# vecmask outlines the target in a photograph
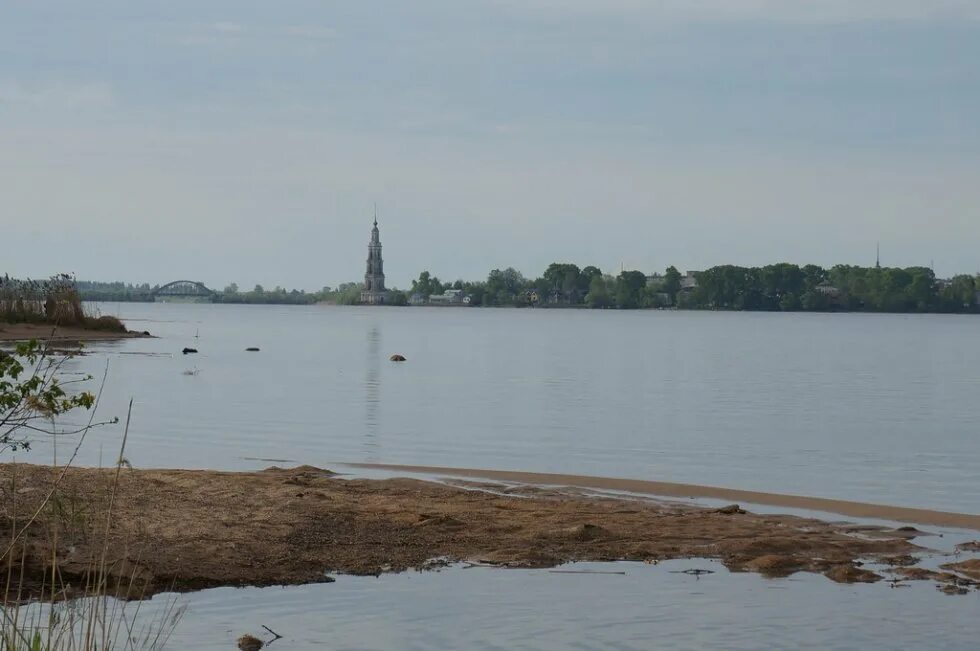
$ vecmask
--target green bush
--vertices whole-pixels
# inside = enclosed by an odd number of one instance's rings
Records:
[[[96,317],[86,317],[84,321],[84,326],[86,329],[111,332],[119,332],[123,333],[127,331],[125,324],[116,317],[107,315]]]

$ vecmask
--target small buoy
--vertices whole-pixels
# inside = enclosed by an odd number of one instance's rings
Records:
[[[395,354],[390,357],[390,361],[395,362],[402,362],[407,361],[405,357],[399,354]]]
[[[249,347],[245,349],[247,353],[248,352],[258,352],[261,350],[257,347]]]
[[[198,353],[198,350],[194,348],[185,347],[184,349],[183,347],[182,353],[186,355],[187,354]]]

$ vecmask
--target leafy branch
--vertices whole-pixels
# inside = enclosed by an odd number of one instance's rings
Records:
[[[92,376],[63,380],[63,366],[74,357],[73,353],[55,355],[46,344],[33,340],[16,344],[13,354],[0,351],[0,453],[7,451],[29,450],[33,435],[63,436],[83,433],[92,427],[115,423],[118,419],[97,423],[90,422],[84,426],[74,429],[58,429],[54,423],[57,417],[77,409],[91,410],[96,405],[96,396],[89,391],[71,392],[71,385],[91,380]]]

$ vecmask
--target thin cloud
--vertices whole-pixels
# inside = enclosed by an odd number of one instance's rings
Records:
[[[281,33],[286,36],[311,40],[331,40],[337,37],[338,33],[335,29],[329,27],[313,25],[288,25],[280,29]]]
[[[243,32],[245,28],[242,24],[231,22],[218,22],[213,25],[213,29],[217,32],[235,34]]]
[[[52,107],[60,109],[102,108],[110,106],[114,103],[114,94],[111,87],[104,83],[26,83],[13,80],[4,82],[0,81],[0,105],[15,106],[27,108],[45,108]]]
[[[768,21],[798,23],[842,23],[876,21],[926,21],[943,19],[954,20],[980,20],[980,4],[974,0],[820,0],[661,0],[657,2],[644,0],[489,0],[495,4],[516,11],[527,11],[564,17],[570,14],[617,15],[640,17],[654,21],[679,22]]]

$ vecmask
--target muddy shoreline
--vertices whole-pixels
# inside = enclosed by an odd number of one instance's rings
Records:
[[[21,323],[12,324],[0,322],[0,342],[26,341],[33,339],[52,342],[65,343],[92,341],[107,341],[136,338],[149,338],[153,336],[147,332],[138,332],[134,331],[120,332],[90,329],[73,326],[55,326],[43,324]]]
[[[329,581],[331,573],[369,575],[435,567],[452,561],[513,567],[544,568],[575,561],[658,561],[679,558],[713,558],[732,569],[779,577],[802,571],[820,573],[837,582],[872,582],[887,578],[922,579],[974,589],[967,575],[914,570],[929,540],[913,527],[891,529],[849,525],[787,515],[758,515],[737,508],[711,509],[663,501],[598,496],[575,489],[471,481],[453,485],[412,479],[346,479],[322,469],[304,467],[251,472],[121,469],[111,517],[107,518],[114,470],[71,468],[39,520],[30,526],[9,557],[16,577],[23,570],[27,583],[38,583],[49,573],[53,554],[67,595],[84,583],[86,572],[105,549],[106,567],[132,598],[170,590],[190,590],[221,586],[278,585]],[[0,485],[6,541],[37,509],[54,486],[57,473],[44,465],[0,464]],[[895,568],[895,574],[861,566],[870,559]],[[57,530],[57,550],[51,543]]]

